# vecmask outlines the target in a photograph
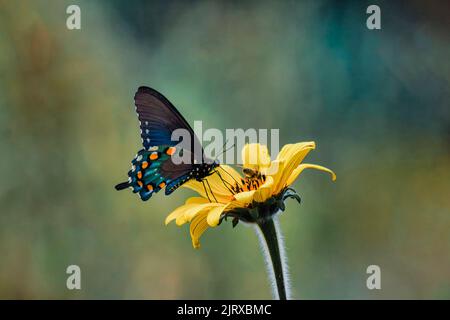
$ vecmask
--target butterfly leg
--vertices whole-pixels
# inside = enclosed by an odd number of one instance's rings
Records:
[[[214,199],[217,204],[218,202],[214,194],[215,193],[213,193],[208,180],[206,178],[205,181],[206,179],[206,184],[207,184],[212,196]]]
[[[210,198],[207,190],[205,184],[204,180],[201,180],[203,187],[205,191],[205,193],[207,197],[209,202],[212,202]]]
[[[234,182],[235,182],[237,186],[241,186],[241,183],[236,180],[230,173],[223,168],[224,167],[219,166],[218,168],[222,169],[227,175],[231,177]]]
[[[227,188],[229,192],[230,190],[230,193],[234,195],[236,193],[231,189],[229,188],[232,187],[233,187],[228,181],[224,180],[222,176],[219,171],[216,170],[215,173],[217,173],[217,174],[226,188]]]

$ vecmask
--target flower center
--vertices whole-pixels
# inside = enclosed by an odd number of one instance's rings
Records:
[[[231,186],[231,190],[234,194],[247,191],[256,190],[264,183],[266,179],[265,175],[255,170],[247,168],[243,168],[243,172],[245,176],[244,178],[241,178],[241,181],[235,181],[235,184]]]

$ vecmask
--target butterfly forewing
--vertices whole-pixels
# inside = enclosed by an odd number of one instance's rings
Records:
[[[148,87],[140,87],[134,96],[136,109],[140,123],[142,143],[145,149],[155,146],[167,145],[174,146],[182,142],[180,138],[173,137],[172,134],[176,129],[183,129],[190,137],[189,141],[183,141],[183,145],[193,151],[196,144],[197,149],[201,150],[201,143],[195,135],[190,125],[167,98],[155,90]]]

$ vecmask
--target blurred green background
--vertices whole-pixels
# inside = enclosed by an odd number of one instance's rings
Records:
[[[197,2],[109,1],[0,1],[0,298],[125,299],[271,299],[265,268],[254,231],[240,224],[234,230],[229,222],[203,235],[201,250],[192,249],[188,226],[163,225],[166,215],[194,193],[183,188],[166,198],[161,192],[146,203],[130,192],[116,192],[113,186],[125,178],[132,158],[141,146],[133,99],[137,86],[148,85],[166,94],[189,121],[203,120],[204,128],[280,128],[280,143],[315,140],[318,147],[306,161],[327,166],[337,172],[338,180],[332,184],[326,174],[307,171],[295,185],[303,200],[301,207],[291,201],[280,219],[284,232],[295,299],[411,299],[450,298],[450,79],[449,4],[443,1],[376,1],[382,12],[382,30],[371,31],[366,28],[366,8],[372,2],[356,1],[201,1]],[[66,290],[66,266],[77,263],[82,269],[82,290]],[[374,263],[382,267],[382,291],[366,289],[366,267]],[[67,5],[80,5],[82,30],[66,30]]]

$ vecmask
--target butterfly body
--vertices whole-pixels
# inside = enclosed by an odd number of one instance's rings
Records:
[[[139,150],[132,162],[132,166],[128,174],[128,181],[115,185],[117,190],[131,188],[134,193],[138,193],[141,199],[146,201],[155,193],[165,188],[165,194],[169,195],[187,181],[193,179],[201,181],[206,177],[214,173],[219,163],[206,158],[203,154],[203,149],[199,148],[202,152],[198,155],[191,151],[183,148],[184,144],[193,147],[201,145],[190,126],[173,105],[161,94],[155,90],[147,87],[140,87],[136,93],[135,98],[136,111],[140,122],[141,133],[144,149]],[[189,134],[190,141],[188,141],[172,140],[172,132],[178,129],[185,129]],[[178,155],[178,160],[182,158],[183,154],[187,155],[183,161],[174,161],[174,157]]]

